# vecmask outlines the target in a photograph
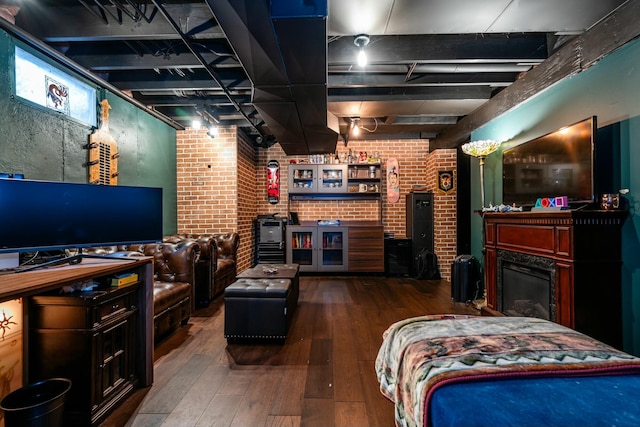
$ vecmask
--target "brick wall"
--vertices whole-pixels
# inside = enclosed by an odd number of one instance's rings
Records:
[[[204,129],[196,130],[188,128],[184,131],[177,132],[177,215],[178,233],[213,233],[235,231],[237,227],[237,199],[238,192],[236,183],[237,155],[237,141],[235,128],[221,128],[218,138],[210,138]]]
[[[380,220],[380,213],[382,209],[382,220],[385,232],[393,233],[398,237],[405,236],[406,228],[406,218],[405,197],[414,185],[426,185],[428,190],[434,191],[434,219],[435,223],[434,248],[439,261],[442,278],[450,279],[450,265],[456,255],[456,198],[455,191],[445,195],[437,192],[437,170],[456,170],[456,150],[437,150],[432,153],[428,152],[428,140],[379,140],[375,141],[357,140],[350,140],[347,147],[338,142],[337,153],[340,159],[351,149],[353,153],[365,152],[369,153],[378,152],[384,169],[387,158],[392,157],[398,158],[400,173],[400,200],[395,203],[388,203],[386,196],[386,180],[383,179],[382,192],[382,207],[378,201],[288,201],[287,183],[288,175],[287,166],[291,160],[301,161],[302,156],[287,156],[278,144],[266,149],[260,149],[258,153],[257,194],[257,214],[277,213],[283,217],[289,211],[297,212],[301,220],[315,220],[319,218],[349,220]],[[269,160],[279,160],[281,167],[281,192],[280,203],[271,206],[267,201],[266,184],[266,165]]]
[[[253,243],[253,232],[252,221],[256,214],[255,184],[256,180],[256,153],[250,142],[238,137],[235,127],[219,128],[219,135],[213,139],[208,136],[205,129],[196,130],[191,128],[177,132],[177,214],[178,233],[220,233],[234,231],[240,234],[240,247],[238,253],[238,270],[241,271],[251,266]]]
[[[257,160],[257,153],[251,142],[240,135],[237,142],[237,160],[238,164],[237,173],[238,199],[237,200],[237,231],[240,236],[240,245],[238,253],[238,271],[240,272],[253,266],[253,261],[255,258],[255,232],[254,221],[257,216],[257,201],[256,188],[257,172],[256,168]]]
[[[450,266],[456,255],[457,224],[456,219],[456,192],[454,191],[446,194],[437,190],[437,171],[450,170],[456,172],[456,149],[442,149],[434,151],[427,156],[426,170],[430,171],[427,181],[427,189],[434,192],[434,251],[438,257],[438,260],[442,277],[450,280],[451,273]]]

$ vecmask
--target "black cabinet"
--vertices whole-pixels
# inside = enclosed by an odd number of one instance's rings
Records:
[[[138,313],[137,292],[142,285],[138,282],[124,287],[105,287],[90,291],[65,294],[54,293],[30,297],[29,303],[29,381],[34,382],[55,377],[69,378],[73,382],[65,404],[65,425],[95,425],[111,410],[132,392],[138,381],[136,374],[136,325]]]
[[[407,276],[411,275],[412,263],[413,258],[412,253],[412,241],[408,238],[384,238],[385,266],[385,274],[388,276]]]
[[[427,192],[411,192],[406,195],[406,236],[412,240],[412,249],[413,271],[414,275],[418,270],[417,265],[418,259],[418,255],[423,249],[433,253],[434,251],[434,218],[433,193]]]

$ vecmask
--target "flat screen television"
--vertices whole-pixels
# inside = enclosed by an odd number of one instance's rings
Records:
[[[593,203],[594,199],[594,159],[596,124],[596,117],[594,116],[582,121],[503,151],[503,203],[507,205],[515,204],[526,208],[534,206],[538,198],[566,196],[571,207]]]
[[[162,188],[122,186],[113,186],[14,179],[0,179],[0,253],[45,251],[125,244],[161,242],[163,233],[162,222]]]

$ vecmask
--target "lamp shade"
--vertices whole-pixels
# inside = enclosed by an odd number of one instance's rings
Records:
[[[471,156],[479,158],[483,158],[487,156],[497,150],[501,144],[501,141],[489,140],[478,140],[463,144],[461,148],[464,153]]]

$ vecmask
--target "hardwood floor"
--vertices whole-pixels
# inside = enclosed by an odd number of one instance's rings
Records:
[[[132,426],[256,426],[276,427],[293,426],[394,426],[393,405],[380,394],[373,364],[385,329],[394,322],[412,316],[440,313],[480,314],[474,307],[450,301],[450,282],[418,280],[410,278],[323,276],[302,276],[300,280],[300,300],[285,344],[228,345],[223,336],[224,320],[224,302],[220,297],[207,308],[195,311],[189,323],[156,347],[153,386],[138,391],[102,423],[101,427]]]

